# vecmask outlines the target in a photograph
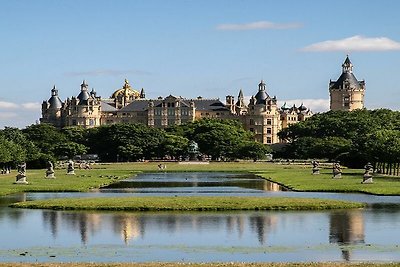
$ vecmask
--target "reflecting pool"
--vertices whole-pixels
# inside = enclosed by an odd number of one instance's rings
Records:
[[[276,185],[267,185],[264,180],[252,175],[240,175],[225,173],[157,173],[155,174],[144,174],[109,187],[89,193],[31,193],[11,195],[0,199],[0,261],[36,262],[83,261],[108,262],[185,261],[189,262],[226,261],[255,262],[274,261],[278,262],[297,261],[400,261],[400,209],[395,207],[377,209],[372,207],[361,210],[313,211],[250,211],[216,212],[95,212],[13,209],[6,207],[9,203],[34,199],[62,197],[73,197],[146,195],[238,195],[314,197],[357,200],[373,204],[381,202],[400,204],[399,197],[381,197],[358,194],[301,193],[286,191],[277,191]]]

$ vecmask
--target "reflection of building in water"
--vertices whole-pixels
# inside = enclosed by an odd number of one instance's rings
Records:
[[[266,191],[274,191],[274,192],[278,191],[282,191],[281,186],[279,184],[267,181],[265,181],[264,184],[264,186],[263,190]]]
[[[82,244],[86,245],[88,240],[88,234],[89,232],[93,234],[94,233],[99,230],[101,225],[100,222],[100,215],[95,213],[81,212],[73,212],[69,213],[63,212],[61,214],[63,222],[65,221],[66,223],[76,231],[77,229],[80,233],[81,239]]]
[[[348,245],[361,244],[365,242],[364,239],[365,238],[364,231],[364,220],[363,215],[361,211],[346,211],[344,212],[332,212],[330,215],[330,234],[329,239],[330,243],[336,243],[340,245]],[[351,250],[342,247],[342,256],[344,260],[349,261],[351,258]]]
[[[266,238],[266,234],[272,230],[277,224],[278,220],[276,216],[272,215],[261,214],[259,215],[249,216],[250,220],[250,227],[257,235],[260,244],[265,244]]]
[[[113,218],[113,225],[114,231],[120,234],[125,244],[128,245],[130,240],[136,239],[137,238],[141,236],[141,228],[142,230],[141,224],[137,216],[130,214],[123,214],[119,215],[115,215]]]

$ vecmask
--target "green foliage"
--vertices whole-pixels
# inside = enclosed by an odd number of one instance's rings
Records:
[[[317,114],[305,121],[290,126],[282,131],[278,134],[281,139],[286,140],[290,143],[285,152],[286,157],[299,158],[327,158],[331,160],[336,159],[350,166],[362,167],[367,161],[386,161],[398,157],[393,150],[399,149],[396,140],[400,133],[400,112],[383,109],[371,111],[363,109],[349,112],[343,111],[331,111],[324,113]]]
[[[254,161],[259,159],[263,159],[267,156],[265,155],[272,152],[272,149],[267,145],[258,142],[250,141],[245,141],[241,143],[239,153],[243,159],[253,159]]]
[[[165,133],[162,129],[152,128],[146,126],[142,124],[129,123],[117,124],[100,126],[94,131],[89,132],[88,138],[92,140],[90,151],[98,154],[102,160],[109,161],[117,161],[117,159],[125,161],[130,160],[136,160],[142,157],[149,159],[161,156],[160,148],[164,140]]]
[[[79,144],[74,142],[69,141],[67,142],[55,144],[51,151],[59,158],[66,157],[70,159],[74,158],[74,156],[84,154],[87,152],[87,148],[83,144]]]
[[[252,133],[244,129],[242,124],[238,121],[234,120],[206,119],[202,119],[197,121],[178,126],[173,127],[167,131],[184,136],[187,139],[195,141],[199,146],[200,152],[210,156],[214,159],[226,159],[230,160],[240,158],[249,158],[258,159],[264,157],[265,153],[264,152],[269,150],[263,146],[257,145],[253,138]],[[246,145],[249,151],[246,150]]]
[[[5,129],[1,130],[0,133],[6,140],[12,142],[12,146],[8,152],[12,154],[14,163],[17,162],[28,161],[32,161],[37,159],[40,155],[40,150],[36,147],[34,143],[25,136],[22,131],[17,128],[5,127]]]
[[[165,138],[162,144],[162,148],[163,154],[172,158],[178,159],[187,155],[189,140],[186,138],[182,136],[175,135],[166,133]]]
[[[63,143],[68,140],[62,132],[52,125],[48,124],[35,124],[28,127],[22,130],[26,137],[31,141],[39,148],[41,152],[47,154],[51,154],[55,146]]]

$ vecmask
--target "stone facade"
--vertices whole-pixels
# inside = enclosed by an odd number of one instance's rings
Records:
[[[351,111],[356,109],[360,109],[364,108],[365,80],[359,81],[357,80],[353,73],[353,65],[350,60],[348,55],[342,65],[342,73],[338,80],[334,81],[330,80],[329,86],[330,98],[330,110],[334,110]]]
[[[280,109],[277,105],[277,99],[268,95],[264,81],[259,82],[257,93],[250,98],[249,104],[247,105],[241,89],[236,103],[234,96],[227,96],[225,105],[218,99],[204,99],[200,97],[193,99],[188,99],[171,95],[164,98],[160,97],[156,99],[146,99],[144,89],[139,92],[133,89],[126,79],[123,87],[115,91],[109,99],[99,97],[93,89],[89,92],[87,83],[83,81],[79,95],[63,102],[59,98],[55,85],[51,91],[51,96],[49,100],[43,101],[41,122],[53,124],[58,127],[79,126],[86,128],[96,127],[102,125],[118,123],[127,123],[131,122],[142,123],[151,127],[163,128],[188,122],[203,118],[236,119],[243,122],[245,128],[255,133],[255,140],[267,144],[280,143],[277,134],[281,129],[312,116],[312,112],[303,105],[290,107],[286,107],[286,102]]]

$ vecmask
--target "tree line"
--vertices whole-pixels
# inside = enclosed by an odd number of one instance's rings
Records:
[[[253,133],[245,130],[240,122],[235,120],[202,119],[181,125],[175,125],[164,129],[154,128],[141,124],[129,123],[108,125],[87,129],[79,127],[69,127],[58,129],[49,124],[38,124],[29,126],[21,130],[17,128],[6,127],[0,131],[0,165],[14,166],[20,162],[27,162],[29,167],[43,167],[48,160],[65,159],[84,154],[99,154],[100,160],[105,162],[168,159],[184,160],[188,158],[190,153],[190,144],[194,142],[198,145],[199,154],[215,160],[251,159],[256,160],[264,158],[267,153],[271,153],[271,147],[255,142],[253,138]],[[399,172],[400,164],[400,112],[386,109],[368,110],[364,109],[349,112],[341,111],[332,111],[316,114],[305,121],[293,124],[278,133],[280,139],[287,143],[283,149],[273,152],[275,158],[301,159],[326,159],[330,161],[339,161],[344,165],[351,167],[362,167],[367,162],[373,163],[376,169],[382,172],[395,174]]]
[[[307,120],[293,125],[283,130],[278,134],[281,139],[289,143],[283,150],[278,153],[281,157],[302,159],[325,158],[331,161],[340,161],[341,163],[350,167],[361,167],[367,162],[372,162],[379,171],[390,174],[394,174],[395,169],[399,167],[400,159],[400,112],[386,109],[368,110],[365,109],[348,112],[344,111],[332,111],[316,114]]]
[[[158,159],[168,159],[183,160],[189,157],[191,143],[195,142],[198,147],[198,155],[216,160],[252,159],[256,160],[264,158],[271,150],[269,146],[255,142],[252,133],[245,130],[240,122],[234,120],[202,119],[197,121],[162,129],[149,127],[138,123],[128,123],[105,125],[99,127],[87,129],[80,127],[67,127],[59,129],[49,124],[35,124],[22,129],[7,127],[0,131],[0,164],[4,165],[13,166],[21,162],[27,162],[29,167],[44,167],[48,160],[55,161],[59,159],[70,159],[77,155],[88,154],[98,154],[101,161],[109,162],[122,161],[132,161]]]

